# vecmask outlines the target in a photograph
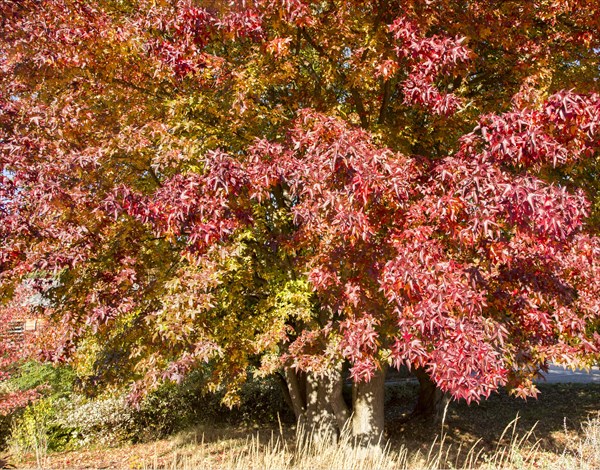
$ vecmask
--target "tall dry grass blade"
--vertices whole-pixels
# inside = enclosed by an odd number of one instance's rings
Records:
[[[428,463],[431,461],[431,456],[437,442],[438,436],[436,436],[429,449],[426,460]]]
[[[473,445],[468,452],[466,462],[467,466],[463,468],[467,468],[471,469],[474,468],[475,462],[479,461],[484,450],[482,446],[477,452],[477,447],[480,442],[482,442],[482,440],[480,437]]]
[[[439,449],[437,461],[437,466],[439,466],[442,462],[441,458],[445,441],[446,439],[446,434],[444,430],[445,423],[447,412],[450,403],[448,400],[445,405],[441,422],[440,439]],[[447,453],[447,455],[449,451],[449,447]],[[447,457],[446,460],[447,462]]]

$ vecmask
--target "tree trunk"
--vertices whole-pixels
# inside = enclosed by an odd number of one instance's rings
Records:
[[[353,386],[353,403],[352,432],[357,444],[367,447],[378,446],[382,443],[384,428],[384,405],[385,383],[385,370],[377,370],[375,376],[368,382],[355,383]]]
[[[341,362],[338,367],[320,375],[312,373],[297,372],[290,368],[285,369],[286,381],[290,399],[296,418],[299,432],[298,436],[301,440],[309,439],[315,442],[321,442],[325,441],[336,442],[341,432],[347,424],[350,414],[342,395],[343,384],[342,367]]]
[[[302,373],[294,371],[291,367],[284,367],[285,378],[285,382],[287,386],[287,396],[289,397],[296,420],[299,425],[303,425],[303,421],[306,409],[306,399],[305,382],[300,375]]]
[[[418,399],[417,403],[412,413],[412,416],[418,416],[430,419],[436,422],[440,422],[443,416],[445,407],[449,399],[448,395],[440,390],[429,376],[425,369],[421,368],[415,368],[414,373],[420,383]]]
[[[318,376],[312,373],[307,373],[307,401],[305,419],[305,431],[313,442],[336,442],[339,432],[335,416],[331,404],[331,397],[328,386],[329,380],[329,375]]]
[[[331,406],[336,420],[337,426],[340,432],[344,431],[349,424],[350,417],[351,415],[347,405],[343,397],[343,391],[344,377],[341,366],[340,369],[335,375],[331,377],[327,386],[328,388],[328,394],[331,398]]]

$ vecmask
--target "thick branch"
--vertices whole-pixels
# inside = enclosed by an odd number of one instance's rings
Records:
[[[384,124],[387,116],[387,112],[391,96],[392,87],[391,84],[391,80],[385,80],[383,86],[383,96],[377,123],[380,125]]]

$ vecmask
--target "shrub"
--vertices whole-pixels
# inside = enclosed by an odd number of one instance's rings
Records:
[[[48,442],[49,429],[52,413],[52,407],[51,400],[47,399],[42,399],[26,407],[19,417],[13,421],[11,432],[8,444],[11,454],[15,456],[20,457],[30,452],[34,452],[35,454],[38,467],[42,467],[49,447]]]
[[[73,395],[67,399],[61,399],[57,407],[57,411],[53,418],[53,422],[61,428],[70,430],[72,445],[77,447],[91,444],[112,445],[132,439],[133,410],[128,404],[125,395],[116,396],[100,397],[89,399],[79,395]]]
[[[23,409],[17,410],[7,416],[0,416],[0,448],[12,447],[14,452],[19,453],[33,451],[41,446],[46,447],[51,450],[62,450],[70,440],[68,429],[64,429],[55,423],[53,418],[57,410],[57,400],[69,396],[72,392],[76,377],[72,368],[65,366],[55,367],[49,364],[31,361],[22,364],[16,373],[7,381],[2,384],[7,391],[22,390],[32,390],[42,386],[45,397],[35,403],[29,405]]]
[[[162,385],[159,389],[147,396],[142,402],[140,408],[132,413],[131,433],[133,441],[143,441],[160,438],[171,434],[193,424],[196,418],[196,411],[193,406],[194,394],[184,386],[168,383]]]
[[[263,378],[259,378],[251,377],[241,390],[241,401],[239,409],[227,410],[228,418],[235,423],[248,425],[276,423],[279,418],[288,421],[293,418],[291,411],[285,401],[280,384],[273,377]]]
[[[240,425],[273,424],[279,419],[292,422],[293,416],[286,404],[279,384],[275,378],[250,378],[240,391],[240,405],[232,410],[223,405],[224,390],[213,393],[202,392],[210,370],[199,370],[191,374],[182,384],[166,383],[145,398],[137,409],[129,405],[125,393],[95,397],[87,397],[74,391],[76,379],[74,371],[67,367],[55,367],[37,363],[27,363],[21,368],[21,373],[11,380],[11,386],[26,389],[46,384],[46,396],[5,420],[4,426],[12,453],[18,456],[33,451],[41,454],[47,450],[58,451],[93,445],[114,445],[128,441],[138,442],[161,438],[197,424],[216,423]]]
[[[76,379],[75,371],[70,366],[56,366],[46,363],[41,363],[33,361],[29,361],[21,365],[19,369],[19,373],[10,379],[11,386],[20,390],[27,390],[34,389],[41,386],[45,386],[47,395],[56,398],[65,397],[72,393]]]
[[[5,448],[6,444],[6,440],[7,440],[10,434],[10,430],[11,426],[12,418],[9,416],[0,415],[0,451]]]
[[[133,412],[134,440],[145,440],[163,437],[191,426],[204,423],[218,423],[251,426],[257,424],[272,424],[278,421],[293,421],[293,415],[286,403],[278,381],[274,378],[258,378],[250,376],[249,380],[243,385],[240,394],[240,404],[232,410],[221,403],[225,390],[209,393],[203,391],[206,380],[206,371],[199,370],[191,374],[181,385],[165,384],[144,399],[139,410]]]

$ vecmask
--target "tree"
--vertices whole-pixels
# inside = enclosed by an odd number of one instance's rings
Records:
[[[348,361],[354,382],[352,431],[361,442],[376,443],[383,429],[383,375],[386,365],[418,367],[436,386],[458,398],[477,400],[505,384],[522,397],[537,393],[531,379],[552,360],[574,365],[591,361],[598,352],[598,239],[586,234],[587,201],[575,182],[549,183],[555,172],[569,173],[597,157],[600,99],[594,92],[598,76],[598,6],[593,2],[548,2],[524,6],[493,2],[431,2],[259,0],[253,2],[129,1],[2,1],[0,100],[1,231],[0,262],[5,298],[24,276],[34,276],[50,306],[46,315],[58,341],[45,356],[95,364],[88,378],[96,384],[133,382],[133,398],[167,380],[180,380],[202,360],[214,363],[213,386],[227,386],[226,402],[232,404],[249,366],[284,377],[295,414],[310,428],[336,433],[350,416],[341,395],[343,364]]]

